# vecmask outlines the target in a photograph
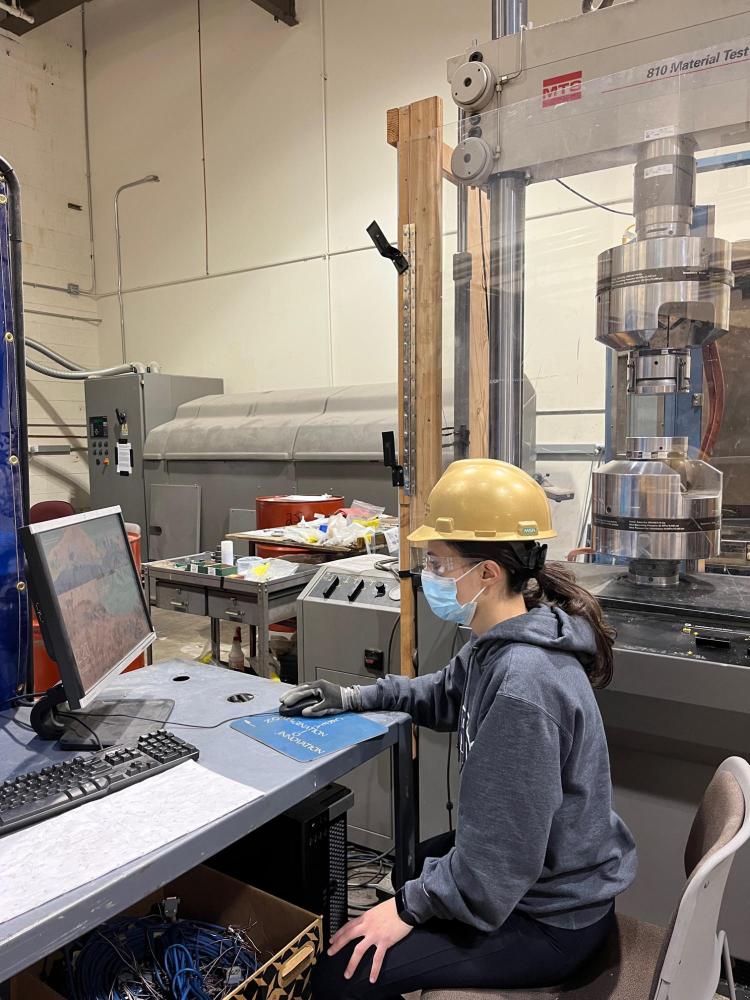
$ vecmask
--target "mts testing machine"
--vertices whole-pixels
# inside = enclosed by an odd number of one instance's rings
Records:
[[[618,631],[615,682],[600,698],[610,743],[617,804],[640,843],[641,872],[635,887],[623,898],[623,910],[664,924],[683,881],[679,860],[695,808],[717,762],[733,753],[747,753],[750,715],[750,416],[746,374],[750,322],[748,165],[750,161],[750,8],[745,0],[589,0],[559,3],[561,21],[530,28],[524,0],[493,3],[493,35],[450,59],[447,72],[459,120],[444,130],[454,180],[459,184],[457,256],[469,252],[465,207],[468,188],[478,188],[488,207],[482,221],[490,364],[490,455],[519,465],[524,418],[520,387],[536,365],[554,379],[549,356],[572,373],[555,381],[572,401],[555,419],[580,441],[600,442],[601,459],[592,460],[579,532],[563,539],[570,550],[582,549],[588,561],[575,567],[579,580],[597,596]],[[750,933],[742,884],[750,877],[750,859],[740,858],[727,898],[726,922],[736,956],[750,960]],[[567,335],[568,354],[582,356],[577,371],[555,345]],[[455,396],[469,374],[456,353]],[[467,322],[456,290],[456,339]],[[603,401],[587,410],[574,400],[587,394]]]

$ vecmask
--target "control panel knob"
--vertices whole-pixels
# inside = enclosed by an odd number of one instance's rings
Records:
[[[380,596],[384,596],[386,592],[386,587],[384,583],[378,583],[375,589],[376,595]]]
[[[364,588],[364,580],[360,579],[352,590],[348,593],[348,601],[352,603],[357,600],[358,597]]]

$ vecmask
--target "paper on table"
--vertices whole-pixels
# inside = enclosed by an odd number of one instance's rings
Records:
[[[213,772],[194,761],[187,761],[174,768],[54,817],[0,838],[0,924],[29,911],[41,904],[82,886],[195,831],[261,796],[262,792]]]

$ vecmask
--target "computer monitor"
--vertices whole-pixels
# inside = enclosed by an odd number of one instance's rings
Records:
[[[98,697],[156,638],[119,506],[25,526],[21,533],[26,556],[31,595],[47,649],[60,668],[61,685],[51,690],[31,715],[38,733],[48,738],[59,738],[65,746],[113,745],[139,732],[155,728],[168,717],[173,701],[105,700]]]

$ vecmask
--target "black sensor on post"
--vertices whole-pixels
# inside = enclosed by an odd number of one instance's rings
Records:
[[[396,451],[395,438],[394,432],[391,431],[382,433],[383,450],[383,456],[384,466],[391,469],[393,486],[400,488],[404,486],[404,471],[402,466],[398,462]]]
[[[377,222],[373,221],[367,228],[366,231],[372,240],[380,255],[392,261],[399,275],[404,274],[409,268],[409,264],[406,258],[398,248],[391,245]]]

